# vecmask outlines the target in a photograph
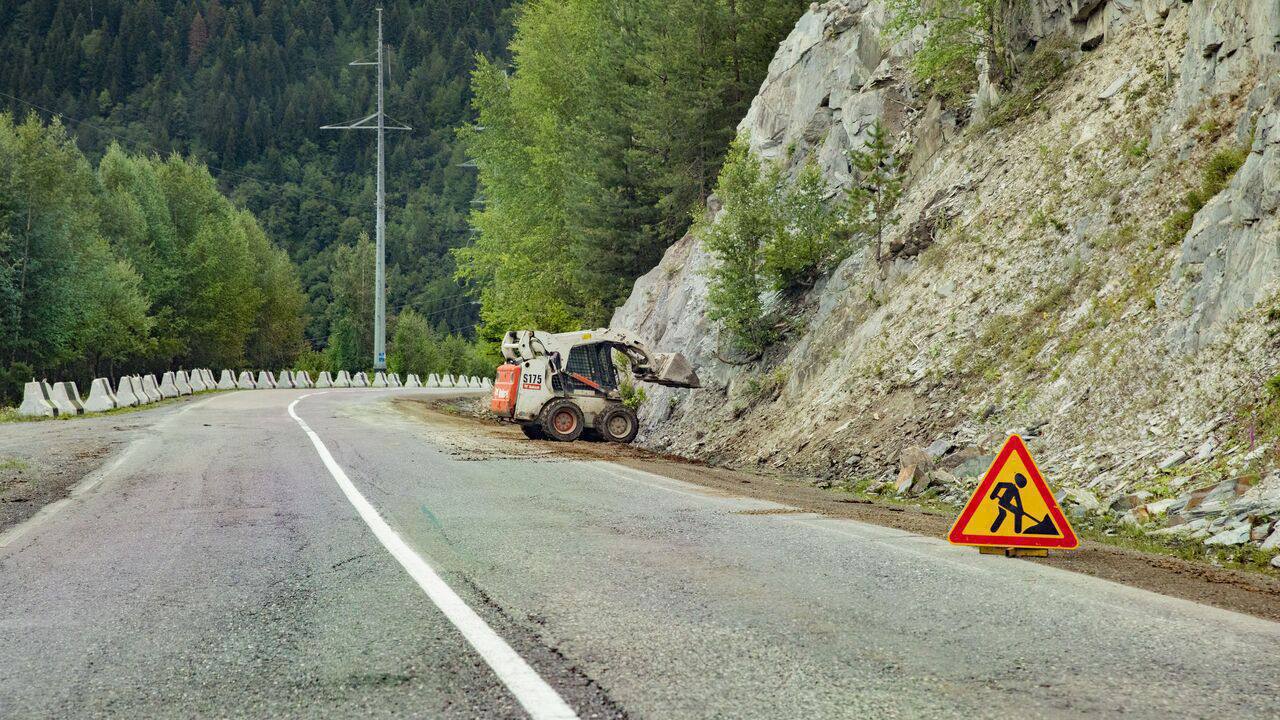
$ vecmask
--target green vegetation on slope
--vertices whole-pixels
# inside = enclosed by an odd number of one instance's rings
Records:
[[[31,376],[75,379],[85,387],[92,377],[176,366],[278,366],[294,358],[303,346],[302,309],[304,299],[296,270],[283,251],[273,246],[252,214],[237,208],[221,194],[204,166],[175,155],[166,159],[130,156],[116,146],[109,147],[95,171],[60,124],[44,125],[33,115],[19,125],[7,114],[0,114],[0,402],[13,399]]]
[[[629,292],[633,280],[656,264],[665,248],[685,231],[692,213],[712,191],[724,155],[776,51],[808,3],[801,0],[647,0],[613,3],[596,0],[529,0],[517,20],[510,69],[499,61],[481,59],[471,81],[478,121],[463,135],[478,165],[483,206],[472,215],[478,235],[473,246],[457,251],[460,277],[480,288],[484,338],[494,341],[511,328],[534,327],[553,331],[604,323]]]

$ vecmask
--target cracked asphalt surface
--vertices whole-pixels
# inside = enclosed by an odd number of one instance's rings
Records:
[[[391,406],[390,398],[434,391],[281,391],[227,393],[148,413],[152,426],[106,459],[108,471],[57,509],[0,534],[0,717],[346,717],[525,718],[521,705],[357,516],[286,407],[306,394],[295,410],[321,438],[355,485],[408,544],[584,718],[1141,717],[1280,717],[1280,624],[1044,566],[986,556],[905,531],[799,512],[607,462],[458,451],[459,437],[446,438]]]

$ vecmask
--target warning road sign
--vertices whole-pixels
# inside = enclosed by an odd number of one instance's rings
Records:
[[[949,532],[949,539],[952,544],[1017,548],[1049,548],[1072,549],[1078,546],[1077,538],[1036,466],[1022,439],[1017,435],[1011,435]]]

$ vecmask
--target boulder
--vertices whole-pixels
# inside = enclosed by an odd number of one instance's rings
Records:
[[[33,381],[25,384],[23,399],[18,411],[19,415],[26,417],[56,417],[59,412],[45,392],[43,383]]]
[[[186,372],[179,370],[174,375],[174,383],[180,395],[192,395],[194,391],[190,383],[190,379]]]
[[[83,403],[79,395],[77,385],[73,382],[59,382],[52,385],[50,396],[50,400],[58,410],[60,416],[67,415],[79,415],[84,414]]]
[[[235,386],[239,389],[255,389],[256,387],[252,374],[248,371],[242,371],[239,375]]]
[[[927,479],[925,471],[918,465],[914,464],[910,464],[900,468],[898,476],[894,484],[896,494],[901,495],[910,494],[915,486],[920,483],[927,483]]]
[[[1275,550],[1280,551],[1280,522],[1277,522],[1269,536],[1261,543],[1260,547],[1265,550]]]
[[[181,392],[176,383],[175,374],[170,371],[163,374],[159,388],[160,393],[163,398],[175,398],[179,396]]]
[[[149,374],[140,378],[134,377],[135,382],[134,384],[135,392],[140,391],[138,394],[139,400],[144,403],[157,402],[162,399],[158,384],[153,374]]]
[[[216,386],[219,390],[231,390],[236,389],[237,386],[235,378],[229,369],[224,369]]]
[[[899,462],[900,469],[910,467],[918,467],[921,473],[926,473],[934,468],[934,460],[925,449],[915,446],[909,446],[900,451]]]
[[[1205,540],[1204,544],[1208,546],[1229,546],[1242,545],[1250,540],[1251,525],[1248,521],[1237,523]]]
[[[92,380],[90,393],[84,404],[84,411],[89,412],[105,412],[117,408],[117,399],[112,391],[108,380],[103,377]]]
[[[274,389],[276,386],[270,374],[266,371],[260,371],[255,382],[255,387],[259,389]]]

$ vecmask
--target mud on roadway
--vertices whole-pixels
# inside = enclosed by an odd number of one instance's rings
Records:
[[[894,505],[841,492],[817,488],[800,479],[710,466],[686,459],[655,453],[639,447],[587,441],[571,443],[527,439],[516,425],[500,423],[485,414],[481,402],[472,398],[402,397],[391,401],[396,410],[421,422],[432,442],[459,460],[487,461],[500,459],[605,461],[687,482],[720,494],[761,499],[788,506],[785,510],[757,511],[769,513],[813,513],[890,527],[930,537],[945,538],[955,515],[917,507]],[[1046,558],[1017,558],[1022,562],[1037,562],[1166,595],[1280,622],[1280,579],[1267,574],[1234,569],[1083,539],[1078,550],[1052,554]]]

